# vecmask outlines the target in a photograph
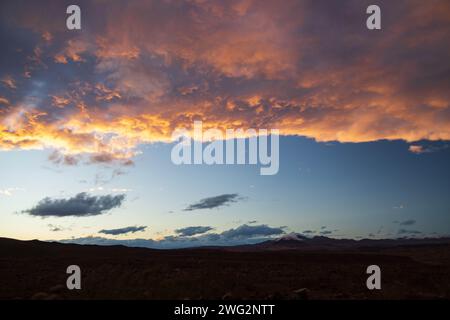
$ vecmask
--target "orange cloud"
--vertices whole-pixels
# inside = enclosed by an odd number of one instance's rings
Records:
[[[196,119],[203,120],[205,128],[214,127],[221,129],[256,128],[279,129],[282,135],[300,135],[323,141],[358,142],[399,139],[411,142],[422,140],[450,140],[449,44],[450,4],[445,0],[437,0],[432,7],[420,1],[381,1],[379,5],[390,15],[383,20],[383,30],[377,33],[366,30],[364,23],[365,3],[349,0],[344,4],[318,0],[254,1],[248,0],[212,1],[192,0],[179,2],[163,1],[138,1],[110,4],[102,19],[84,20],[89,33],[67,35],[58,31],[59,27],[44,19],[37,8],[36,15],[27,21],[18,13],[18,24],[26,26],[40,35],[48,32],[52,46],[40,46],[39,59],[49,60],[47,75],[56,64],[77,76],[47,94],[52,100],[27,109],[19,98],[14,104],[7,95],[11,108],[0,113],[0,148],[56,148],[55,161],[74,163],[73,156],[86,154],[93,162],[126,161],[139,153],[139,145],[159,141],[168,142],[176,127],[190,128]],[[12,79],[3,85],[19,90]],[[91,2],[86,9],[96,10],[99,2]],[[85,63],[71,67],[70,61]],[[48,108],[52,104],[61,108]]]
[[[55,54],[54,60],[55,62],[60,63],[67,63],[70,59],[74,62],[82,62],[86,61],[81,57],[81,54],[85,53],[88,49],[88,44],[82,40],[81,39],[77,39],[75,40],[68,40],[67,44],[62,51],[56,55]]]
[[[45,31],[42,35],[42,37],[45,41],[50,42],[52,41],[53,37],[51,33],[47,31]]]
[[[121,95],[119,91],[115,91],[108,88],[103,84],[99,83],[100,84],[96,84],[95,88],[97,93],[97,95],[96,99],[101,101],[102,100],[106,101],[110,101],[114,99],[120,99],[121,97]]]
[[[1,81],[4,85],[10,89],[16,89],[16,83],[14,79],[11,76],[7,75],[9,76],[5,76]]]
[[[60,108],[64,108],[66,105],[70,104],[70,100],[67,98],[54,95],[55,96],[51,96],[53,105]]]
[[[411,145],[410,144],[409,149],[410,152],[420,154],[424,152],[423,147],[418,145]]]
[[[9,105],[9,100],[5,98],[0,96],[0,104]]]

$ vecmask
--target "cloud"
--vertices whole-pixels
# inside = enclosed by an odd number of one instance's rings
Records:
[[[416,230],[411,230],[403,229],[399,229],[398,234],[420,234],[423,232]]]
[[[9,105],[9,100],[0,96],[0,104],[7,105]]]
[[[156,142],[170,142],[173,130],[178,127],[192,128],[193,119],[201,119],[208,128],[279,128],[281,135],[301,135],[321,141],[358,142],[401,139],[412,143],[411,152],[423,152],[424,147],[415,147],[418,141],[450,140],[449,43],[450,3],[446,0],[437,0],[425,8],[421,0],[380,0],[378,4],[390,15],[382,22],[389,32],[373,37],[361,22],[367,3],[355,0],[330,4],[329,1],[269,0],[262,2],[247,0],[213,1],[140,1],[111,3],[102,19],[84,19],[84,28],[89,29],[89,35],[63,32],[60,23],[47,18],[65,11],[64,4],[55,0],[46,0],[38,2],[1,2],[1,34],[0,83],[1,97],[10,104],[0,112],[0,150],[56,148],[63,156],[76,157],[60,163],[72,165],[78,156],[90,163],[109,163],[128,164],[140,151],[141,145]],[[103,1],[89,1],[81,5],[86,12],[103,12]],[[59,81],[61,72],[67,75],[66,81]]]
[[[449,147],[448,144],[439,143],[431,144],[429,143],[425,145],[410,145],[409,147],[409,151],[416,154],[432,153],[447,149]]]
[[[33,216],[48,217],[52,216],[57,217],[75,216],[79,217],[99,215],[104,213],[116,207],[120,207],[125,198],[124,194],[117,195],[91,196],[86,193],[80,193],[73,197],[66,199],[52,199],[48,197],[43,199],[37,205],[30,209],[22,211],[23,213],[27,213]]]
[[[194,247],[205,246],[227,246],[234,245],[251,244],[269,240],[276,236],[284,233],[283,228],[272,227],[265,225],[249,226],[245,224],[233,229],[226,230],[220,233],[207,233],[206,228],[210,228],[208,232],[214,228],[208,227],[191,227],[179,229],[179,234],[175,236],[167,236],[161,239],[156,240],[152,239],[126,239],[120,240],[101,237],[89,237],[61,240],[64,243],[92,244],[101,245],[122,245],[163,249]],[[194,231],[206,231],[201,233],[199,232],[194,234]],[[193,228],[205,228],[196,230]]]
[[[258,236],[270,236],[283,234],[284,232],[283,228],[270,227],[267,225],[249,225],[245,224],[240,226],[235,229],[228,230],[221,233],[221,236],[227,239],[251,238]]]
[[[398,224],[402,226],[408,226],[416,224],[416,220],[412,219],[407,219],[409,220],[399,221],[397,220],[393,221],[393,223]]]
[[[419,154],[424,153],[424,148],[422,146],[418,145],[410,145],[409,147],[409,151],[413,153]]]
[[[203,209],[210,209],[217,208],[231,204],[243,199],[243,198],[238,195],[240,194],[235,193],[233,194],[224,194],[217,196],[202,199],[198,202],[190,205],[182,211],[191,211]]]
[[[121,228],[115,229],[104,229],[99,231],[98,233],[100,233],[110,235],[118,235],[130,233],[134,233],[144,231],[148,227],[146,226],[138,226],[140,227],[134,226],[130,226],[128,227]]]
[[[416,220],[412,219],[408,219],[410,220],[406,220],[399,223],[399,225],[406,226],[408,226],[416,224]]]
[[[16,86],[15,80],[10,76],[5,76],[4,78],[0,80],[3,84],[5,86],[10,89],[14,89],[18,88]]]
[[[203,234],[211,230],[213,230],[213,228],[208,226],[190,226],[192,227],[187,227],[175,230],[175,233],[179,234],[181,236],[191,236],[201,234]]]
[[[22,188],[12,187],[14,188],[10,188],[0,189],[0,195],[6,196],[10,197],[11,196],[17,191],[24,191],[24,189]]]
[[[48,226],[51,232],[56,232],[63,231],[64,229],[63,227],[51,224],[48,224]]]
[[[48,160],[49,160],[55,164],[63,164],[69,166],[73,166],[78,164],[80,160],[79,156],[70,155],[66,155],[62,154],[58,151],[55,150],[49,155]]]

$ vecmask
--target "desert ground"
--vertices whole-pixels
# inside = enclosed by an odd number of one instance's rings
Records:
[[[327,249],[312,247],[308,250],[291,246],[276,247],[271,245],[237,248],[204,248],[173,250],[159,250],[118,246],[102,247],[32,241],[22,241],[0,238],[0,299],[209,299],[403,299],[450,299],[450,243],[432,243],[381,247],[376,246]],[[366,286],[366,267],[373,264],[379,265],[382,272],[382,290],[368,290]],[[82,290],[68,290],[66,286],[66,267],[74,264],[80,266],[82,273]]]

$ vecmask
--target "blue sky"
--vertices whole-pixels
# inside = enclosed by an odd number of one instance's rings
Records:
[[[223,245],[263,241],[291,232],[346,238],[383,238],[444,236],[450,234],[450,147],[450,46],[448,42],[450,6],[447,0],[435,0],[431,6],[417,0],[379,1],[383,19],[381,30],[367,30],[365,22],[370,1],[346,0],[340,2],[296,0],[258,2],[253,0],[171,1],[78,1],[82,15],[82,30],[66,29],[66,1],[48,0],[36,2],[6,0],[0,6],[0,236],[14,238],[169,247],[215,244]],[[260,165],[176,165],[171,161],[172,133],[181,127],[189,130],[201,119],[204,129],[277,129],[280,134],[279,171],[274,175],[260,175]]]
[[[328,236],[348,238],[370,237],[381,238],[402,237],[398,230],[405,229],[420,231],[423,237],[449,234],[449,212],[450,173],[447,165],[450,155],[450,149],[443,149],[431,153],[415,154],[408,151],[408,144],[400,141],[350,144],[332,143],[318,143],[308,139],[296,137],[281,138],[280,153],[280,172],[273,176],[260,176],[258,166],[244,165],[173,165],[170,159],[171,144],[153,144],[145,147],[133,166],[121,167],[88,164],[71,167],[49,163],[47,151],[26,151],[2,152],[0,159],[0,165],[9,170],[1,172],[2,190],[17,188],[9,195],[1,195],[2,215],[1,235],[8,237],[26,239],[38,238],[49,240],[104,236],[97,231],[130,226],[148,226],[144,232],[119,235],[114,239],[160,239],[169,235],[175,235],[174,230],[190,226],[209,226],[220,232],[251,222],[255,225],[266,224],[273,227],[285,227],[284,232],[316,231],[317,236],[324,231],[333,231]],[[84,217],[32,217],[22,211],[31,208],[43,198],[66,198],[86,191],[94,195],[127,194],[123,205],[103,215]],[[203,198],[238,193],[243,199],[224,207],[192,211],[182,211],[189,205]],[[405,228],[398,224],[408,220],[416,221]],[[52,232],[49,225],[60,227],[60,231]]]

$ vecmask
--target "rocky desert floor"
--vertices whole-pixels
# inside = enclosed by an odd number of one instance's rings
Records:
[[[210,249],[157,250],[116,246],[110,247],[90,246],[0,239],[0,299],[234,299],[428,299],[450,299],[450,245],[434,245],[357,250],[317,251],[285,250],[280,251],[272,250],[242,251],[216,248]],[[382,290],[368,290],[366,286],[366,267],[373,264],[380,266],[382,273]],[[82,276],[82,289],[69,291],[66,287],[66,268],[70,265],[80,265]]]

